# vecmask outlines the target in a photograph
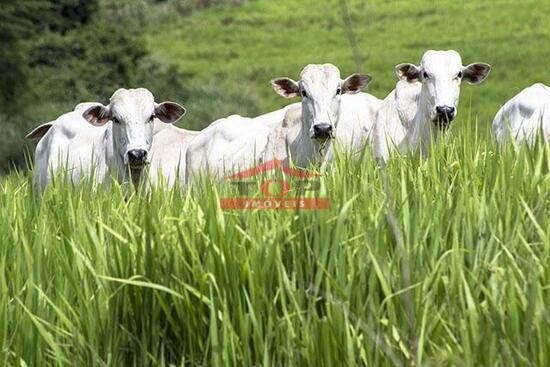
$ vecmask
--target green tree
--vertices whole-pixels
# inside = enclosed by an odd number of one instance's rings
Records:
[[[8,110],[18,98],[24,89],[27,79],[26,77],[27,69],[24,57],[24,42],[38,33],[43,29],[43,24],[39,15],[48,12],[51,7],[47,1],[22,0],[15,2],[7,0],[0,0],[2,10],[0,13],[0,106],[3,111]]]

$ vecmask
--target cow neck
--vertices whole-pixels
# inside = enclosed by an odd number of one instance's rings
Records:
[[[426,153],[430,147],[431,143],[431,137],[436,138],[437,134],[435,134],[434,127],[430,119],[431,115],[426,103],[422,103],[428,99],[426,88],[422,84],[419,97],[416,102],[416,113],[414,117],[409,141],[412,148],[420,148],[422,153]]]

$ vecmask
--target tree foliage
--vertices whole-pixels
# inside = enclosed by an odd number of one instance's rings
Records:
[[[27,57],[29,53],[36,54],[41,51],[47,51],[40,57],[47,58],[49,53],[44,47],[35,50],[35,42],[44,45],[41,41],[44,35],[57,34],[62,35],[87,24],[92,20],[93,14],[98,12],[98,0],[21,0],[15,1],[1,0],[2,8],[0,15],[0,104],[4,110],[12,110],[19,107],[17,102],[23,97],[32,77],[33,61]]]

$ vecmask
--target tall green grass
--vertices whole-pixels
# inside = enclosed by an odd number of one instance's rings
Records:
[[[76,190],[65,184],[48,189],[40,200],[34,200],[30,173],[13,174],[2,181],[0,188],[0,365],[86,365],[109,366],[134,365],[364,365],[368,366],[413,364],[486,366],[503,365],[548,366],[550,361],[548,301],[549,273],[550,147],[540,144],[533,150],[511,147],[502,151],[470,129],[460,127],[448,141],[437,145],[429,158],[395,157],[385,169],[393,199],[390,210],[396,217],[398,234],[388,226],[388,203],[381,170],[367,153],[361,164],[342,156],[322,177],[320,194],[333,200],[330,211],[220,211],[217,199],[233,194],[221,185],[206,185],[200,190],[188,194],[160,189],[130,193],[116,185],[109,191],[89,184]],[[396,234],[402,235],[403,259],[396,244]],[[410,279],[405,279],[403,266],[409,267]]]

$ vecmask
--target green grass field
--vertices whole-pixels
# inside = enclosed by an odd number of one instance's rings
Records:
[[[386,168],[397,220],[403,239],[403,258],[386,218],[387,208],[380,170],[369,157],[360,167],[344,157],[322,178],[320,195],[332,199],[332,209],[315,211],[221,211],[217,199],[231,194],[211,184],[201,193],[182,196],[179,192],[155,191],[148,196],[137,194],[125,199],[122,188],[93,191],[89,186],[73,192],[67,185],[51,189],[35,204],[29,178],[10,176],[2,185],[0,195],[0,229],[2,233],[0,299],[0,335],[3,365],[178,365],[409,365],[415,357],[425,365],[519,365],[546,366],[550,361],[548,299],[550,148],[499,152],[492,142],[479,141],[465,129],[448,144],[439,146],[430,159],[397,158]]]
[[[19,366],[64,365],[69,366],[181,365],[344,366],[424,365],[431,366],[550,366],[549,266],[550,248],[550,147],[541,143],[531,150],[512,147],[500,152],[489,133],[490,120],[502,102],[528,84],[545,78],[550,49],[544,15],[550,11],[550,4],[542,1],[508,2],[348,1],[365,71],[375,76],[371,91],[382,98],[394,85],[393,65],[407,61],[418,62],[425,48],[456,48],[467,62],[486,61],[495,67],[485,85],[463,88],[460,116],[449,140],[438,145],[429,158],[395,157],[386,168],[388,188],[384,187],[383,172],[367,151],[361,165],[343,155],[320,180],[320,196],[330,198],[332,209],[313,211],[222,211],[217,200],[236,193],[223,185],[205,185],[203,191],[186,194],[162,189],[127,195],[124,188],[115,185],[108,193],[104,188],[55,186],[36,202],[30,172],[15,172],[0,181],[0,365]],[[214,7],[181,19],[171,18],[150,31],[149,41],[157,56],[176,61],[192,85],[220,88],[220,100],[205,100],[203,91],[180,102],[189,108],[188,122],[197,127],[204,123],[194,117],[193,108],[245,114],[272,109],[285,104],[269,89],[268,80],[284,74],[295,78],[307,62],[334,62],[346,74],[356,71],[356,64],[342,24],[339,1],[257,0],[238,7]]]

